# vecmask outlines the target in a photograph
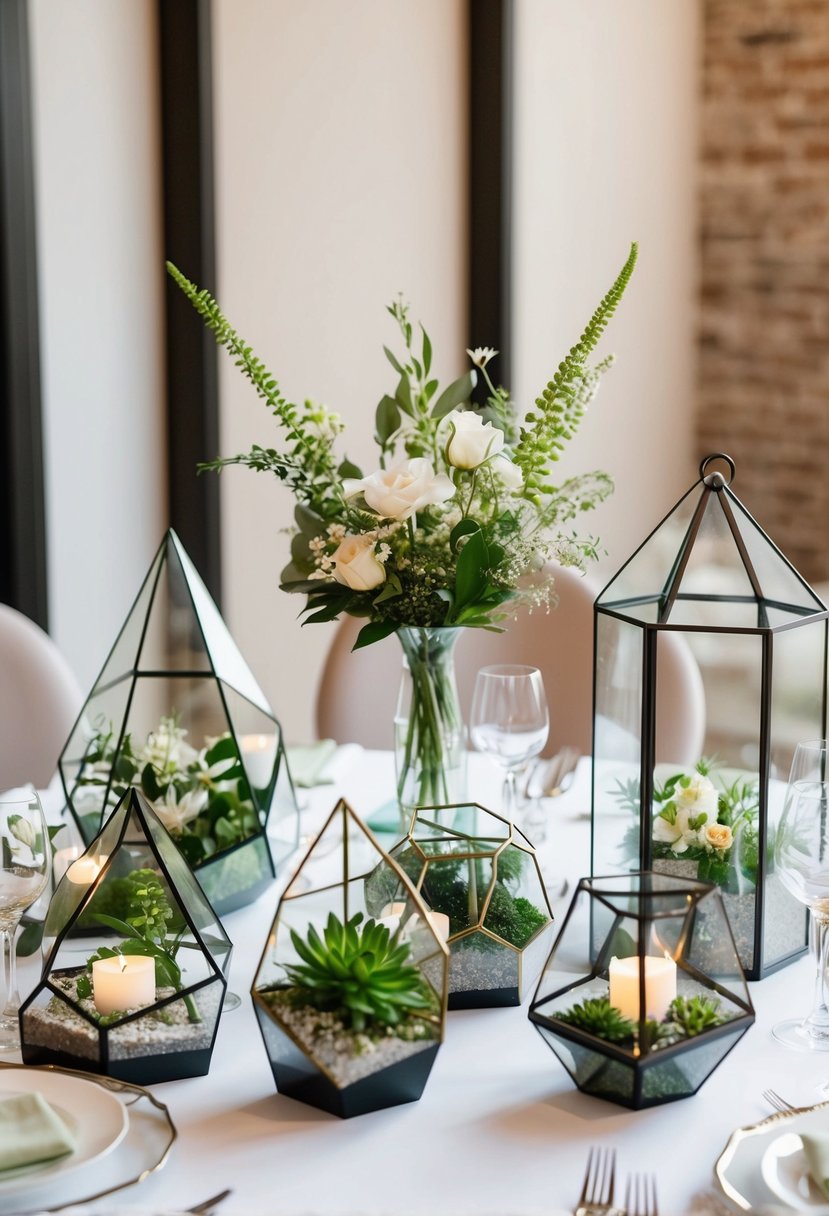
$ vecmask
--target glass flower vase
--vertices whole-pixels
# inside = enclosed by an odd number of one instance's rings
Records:
[[[466,795],[466,769],[465,734],[459,702],[454,663],[456,644],[462,630],[448,627],[403,627],[397,631],[403,650],[403,669],[395,716],[395,750],[397,794],[402,830],[407,829],[415,808],[464,802]]]

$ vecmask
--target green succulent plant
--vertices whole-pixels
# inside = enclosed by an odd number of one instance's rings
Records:
[[[555,1016],[557,1020],[573,1026],[610,1042],[622,1042],[633,1038],[637,1029],[636,1024],[630,1019],[624,1016],[615,1006],[611,1005],[607,997],[588,998],[565,1011],[556,1011]]]
[[[363,913],[358,913],[344,924],[331,912],[321,938],[312,925],[304,939],[292,929],[291,940],[301,962],[284,966],[288,979],[295,988],[297,1001],[322,1011],[335,1012],[348,1027],[358,1032],[373,1028],[395,1026],[412,1014],[425,1014],[436,1010],[436,999],[417,968],[409,962],[410,945],[371,918],[362,925]]]
[[[668,1012],[668,1019],[678,1027],[682,1037],[693,1037],[728,1020],[721,1012],[719,998],[697,995],[687,998],[680,996],[673,999]]]

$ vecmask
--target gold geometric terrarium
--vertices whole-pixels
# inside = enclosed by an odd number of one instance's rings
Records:
[[[282,897],[250,992],[278,1092],[345,1118],[420,1098],[444,1034],[448,954],[444,943],[412,885],[343,800],[335,808]],[[369,906],[368,881],[380,872],[397,894],[394,908],[374,909]]]
[[[50,1064],[92,1071],[143,1085],[207,1073],[224,998],[232,944],[183,857],[141,792],[130,788],[85,853],[71,863],[59,883],[49,907],[43,935],[44,964],[40,982],[20,1010],[22,1057],[26,1064]]]
[[[528,1015],[581,1091],[636,1109],[676,1100],[694,1094],[752,1024],[754,1013],[719,889],[709,884],[647,872],[581,880],[541,977]]]
[[[450,952],[448,1009],[519,1005],[534,982],[549,950],[553,932],[553,917],[533,847],[520,830],[504,818],[476,804],[418,808],[407,836],[389,854],[405,873],[446,934]],[[368,885],[369,911],[376,914],[399,897],[388,871],[378,870]]]
[[[278,722],[176,534],[169,529],[58,762],[68,805],[86,844],[92,840],[127,788],[136,786],[150,799],[220,916],[253,900],[271,883],[277,866],[296,848],[298,833],[297,807]]]

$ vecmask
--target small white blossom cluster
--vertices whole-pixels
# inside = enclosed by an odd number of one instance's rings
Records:
[[[695,847],[710,853],[722,853],[729,849],[734,841],[731,827],[717,821],[719,797],[716,787],[707,775],[696,771],[691,774],[680,777],[670,799],[654,818],[653,839],[669,846],[674,854],[680,855]]]

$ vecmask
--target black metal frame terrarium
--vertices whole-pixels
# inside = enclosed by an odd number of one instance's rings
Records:
[[[729,457],[716,453],[702,462],[699,479],[602,591],[595,604],[592,874],[646,869],[716,883],[721,889],[745,972],[756,980],[804,953],[807,939],[805,910],[783,886],[773,870],[773,842],[796,742],[826,736],[827,609],[729,488],[736,468]],[[677,721],[694,719],[694,705],[698,725],[679,737]]]
[[[297,848],[299,830],[296,798],[286,762],[280,726],[175,532],[168,530],[135,601],[60,757],[59,766],[68,806],[86,844],[92,840],[128,786],[136,786],[150,799],[220,916],[252,901],[273,881],[276,867]]]
[[[433,915],[440,917],[450,950],[448,1009],[519,1005],[537,977],[553,937],[553,918],[534,848],[520,830],[503,817],[475,803],[419,808],[414,814],[408,835],[391,850],[390,856],[406,874]],[[400,898],[387,871],[378,871],[369,884],[370,909],[377,913]]]
[[[340,800],[280,899],[280,903],[250,992],[278,1092],[345,1118],[420,1099],[444,1034],[448,961],[446,946],[412,885],[346,803]],[[369,882],[385,872],[400,895],[395,907],[379,912],[371,907]]]
[[[23,1063],[80,1068],[142,1085],[207,1074],[226,990],[226,977],[232,947],[226,933],[187,864],[142,793],[130,788],[85,853],[69,865],[52,898],[44,927],[43,948],[45,958],[41,980],[19,1010]]]
[[[581,1091],[637,1110],[693,1095],[754,1022],[754,1012],[718,887],[650,872],[581,880],[543,972],[528,1016]]]

